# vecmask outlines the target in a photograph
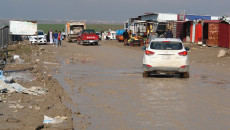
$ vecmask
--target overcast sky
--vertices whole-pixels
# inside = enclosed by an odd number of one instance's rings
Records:
[[[171,13],[178,13],[182,10],[185,10],[187,14],[208,15],[219,16],[226,15],[230,16],[230,0],[0,0],[0,18],[19,19],[23,19],[27,20],[34,19],[48,19],[52,20],[57,19],[64,19],[87,20],[114,21],[125,21],[131,17],[135,17],[143,14],[146,12]]]

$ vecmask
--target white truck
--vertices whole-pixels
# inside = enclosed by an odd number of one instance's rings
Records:
[[[77,39],[77,37],[80,32],[84,29],[86,29],[86,23],[84,22],[69,22],[67,23],[66,24],[66,28],[65,26],[66,30],[65,28],[66,32],[66,41],[70,42],[78,40]]]

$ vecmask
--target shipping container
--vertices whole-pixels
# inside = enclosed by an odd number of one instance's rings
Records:
[[[199,23],[196,25],[196,29],[194,30],[196,30],[195,35],[195,43],[202,42],[202,29],[203,31],[202,25],[203,24]]]
[[[219,24],[219,29],[218,42],[219,40],[218,45],[219,47],[228,48],[229,50],[230,46],[230,23],[227,21],[221,21]]]
[[[15,35],[36,35],[37,33],[37,21],[10,21],[10,34]]]
[[[176,38],[179,38],[183,41],[187,41],[185,40],[186,36],[186,32],[185,34],[186,30],[185,23],[183,22],[177,22],[176,27]]]
[[[203,33],[204,41],[206,42],[207,46],[218,46],[218,42],[219,30],[219,24],[220,20],[205,20],[204,23],[203,29],[204,29]]]

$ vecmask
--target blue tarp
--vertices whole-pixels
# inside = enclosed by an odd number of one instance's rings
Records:
[[[190,20],[197,20],[201,19],[206,20],[211,20],[211,16],[205,16],[191,15],[187,15],[186,14],[185,19]]]
[[[116,34],[119,35],[124,35],[122,34],[126,31],[124,30],[116,30]]]

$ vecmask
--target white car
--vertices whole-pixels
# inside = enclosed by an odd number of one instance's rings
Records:
[[[152,40],[147,48],[144,48],[145,52],[143,59],[143,77],[148,77],[152,74],[159,74],[163,73],[168,74],[180,74],[181,79],[182,78],[189,78],[189,71],[188,52],[189,48],[184,46],[181,40],[180,39],[170,38],[157,38]]]
[[[29,36],[29,39],[30,43],[35,43],[42,44],[46,44],[47,42],[46,36],[42,30],[38,30],[37,33],[37,35],[35,36]]]

